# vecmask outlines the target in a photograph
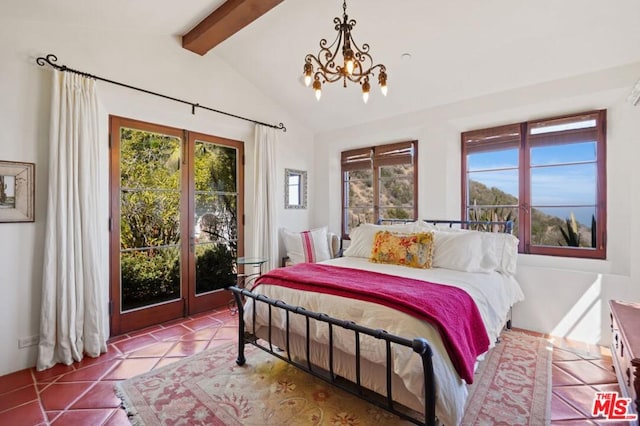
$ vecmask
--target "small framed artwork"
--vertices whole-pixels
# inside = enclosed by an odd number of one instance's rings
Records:
[[[35,163],[29,163],[6,161],[0,161],[0,222],[34,222],[34,217]]]

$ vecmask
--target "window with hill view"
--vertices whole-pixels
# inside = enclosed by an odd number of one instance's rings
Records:
[[[410,141],[345,151],[341,153],[342,175],[342,232],[344,237],[348,236],[350,230],[362,223],[375,223],[381,219],[400,219],[417,220],[417,141]]]
[[[523,253],[605,259],[606,255],[605,239],[606,231],[606,110],[602,110],[566,116],[539,120],[462,133],[462,216],[469,220],[513,220],[514,233],[520,240],[519,252]]]

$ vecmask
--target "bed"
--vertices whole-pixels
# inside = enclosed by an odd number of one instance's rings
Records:
[[[425,222],[376,226],[368,225],[352,233],[352,241],[344,256],[314,265],[298,265],[266,274],[250,289],[231,287],[239,307],[239,352],[237,364],[245,364],[244,345],[249,343],[361,397],[416,424],[434,424],[457,425],[461,420],[467,395],[467,384],[473,381],[473,371],[488,349],[494,345],[510,317],[511,307],[525,297],[514,277],[517,240],[508,233],[484,233],[449,228],[454,221],[446,221],[445,230],[440,223],[429,224]],[[409,294],[414,295],[423,290],[464,293],[477,309],[463,306],[459,313],[450,313],[446,321],[430,323],[422,317],[416,318],[411,310],[393,306],[370,295],[352,297],[350,291],[358,291],[360,275],[368,283],[378,280],[401,283],[389,285],[394,288],[410,289]],[[370,261],[371,246],[384,230],[400,235],[430,234],[434,237],[431,269],[425,269]],[[468,325],[453,325],[467,311],[477,311],[478,316],[471,320],[470,339],[480,340],[479,326],[486,334],[487,343],[466,356],[466,369],[452,345],[449,335]],[[318,274],[330,275],[351,283],[339,292],[322,290],[325,277]],[[284,276],[305,277],[307,283],[285,287],[279,280]],[[485,230],[495,230],[498,225],[484,223]],[[501,230],[511,230],[511,224],[501,224]],[[476,344],[463,341],[463,348]],[[457,309],[453,304],[444,309]],[[462,226],[474,225],[465,221]]]

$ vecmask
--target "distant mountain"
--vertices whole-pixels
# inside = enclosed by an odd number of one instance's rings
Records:
[[[518,234],[518,198],[494,187],[489,187],[479,182],[471,180],[469,187],[469,196],[472,205],[479,206],[470,210],[470,219],[484,221],[499,221],[510,220],[514,221],[514,235]],[[413,192],[413,178],[409,167],[401,166],[393,166],[382,169],[382,180],[380,205],[386,207],[383,214],[385,218],[408,219],[412,214],[411,210],[403,207],[412,204]],[[571,223],[570,218],[551,215],[545,213],[537,209],[531,209],[532,220],[531,224],[532,244],[536,245],[557,246],[568,246],[567,240],[563,235],[563,231],[571,236],[571,232],[567,230]],[[371,172],[357,172],[352,172],[352,178],[349,188],[349,200],[350,206],[370,206],[373,195],[373,185],[371,179]],[[573,237],[571,245],[578,245],[584,247],[591,247],[591,227],[576,221],[577,231]],[[363,210],[356,209],[357,213],[352,210],[349,216],[349,227],[353,228],[360,223],[374,221],[371,207]],[[480,206],[503,206],[482,208]]]
[[[530,212],[532,217],[531,224],[532,245],[565,246],[569,245],[562,232],[570,234],[567,228],[571,222],[570,218],[563,218],[547,214],[533,207]],[[490,188],[479,182],[471,180],[469,186],[469,196],[472,205],[481,206],[492,205],[513,206],[518,204],[518,199],[512,195],[506,193],[495,187]],[[518,222],[516,213],[518,207],[495,207],[488,209],[477,209],[477,213],[471,210],[470,215],[473,220],[514,220],[514,234],[517,234]],[[582,247],[591,247],[591,228],[583,224],[576,222],[577,234],[575,238],[579,243],[574,242],[570,245],[578,245]]]

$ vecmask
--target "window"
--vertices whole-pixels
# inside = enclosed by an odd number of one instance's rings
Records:
[[[573,115],[533,121],[462,133],[462,216],[470,220],[514,220],[514,234],[520,239],[520,253],[604,259],[606,255],[605,239],[606,233],[606,110],[601,110]]]
[[[380,219],[406,219],[413,220],[417,219],[417,141],[412,141],[344,151],[341,155],[343,191],[342,216],[342,232],[344,237],[348,236],[350,230],[362,223],[375,223]]]

